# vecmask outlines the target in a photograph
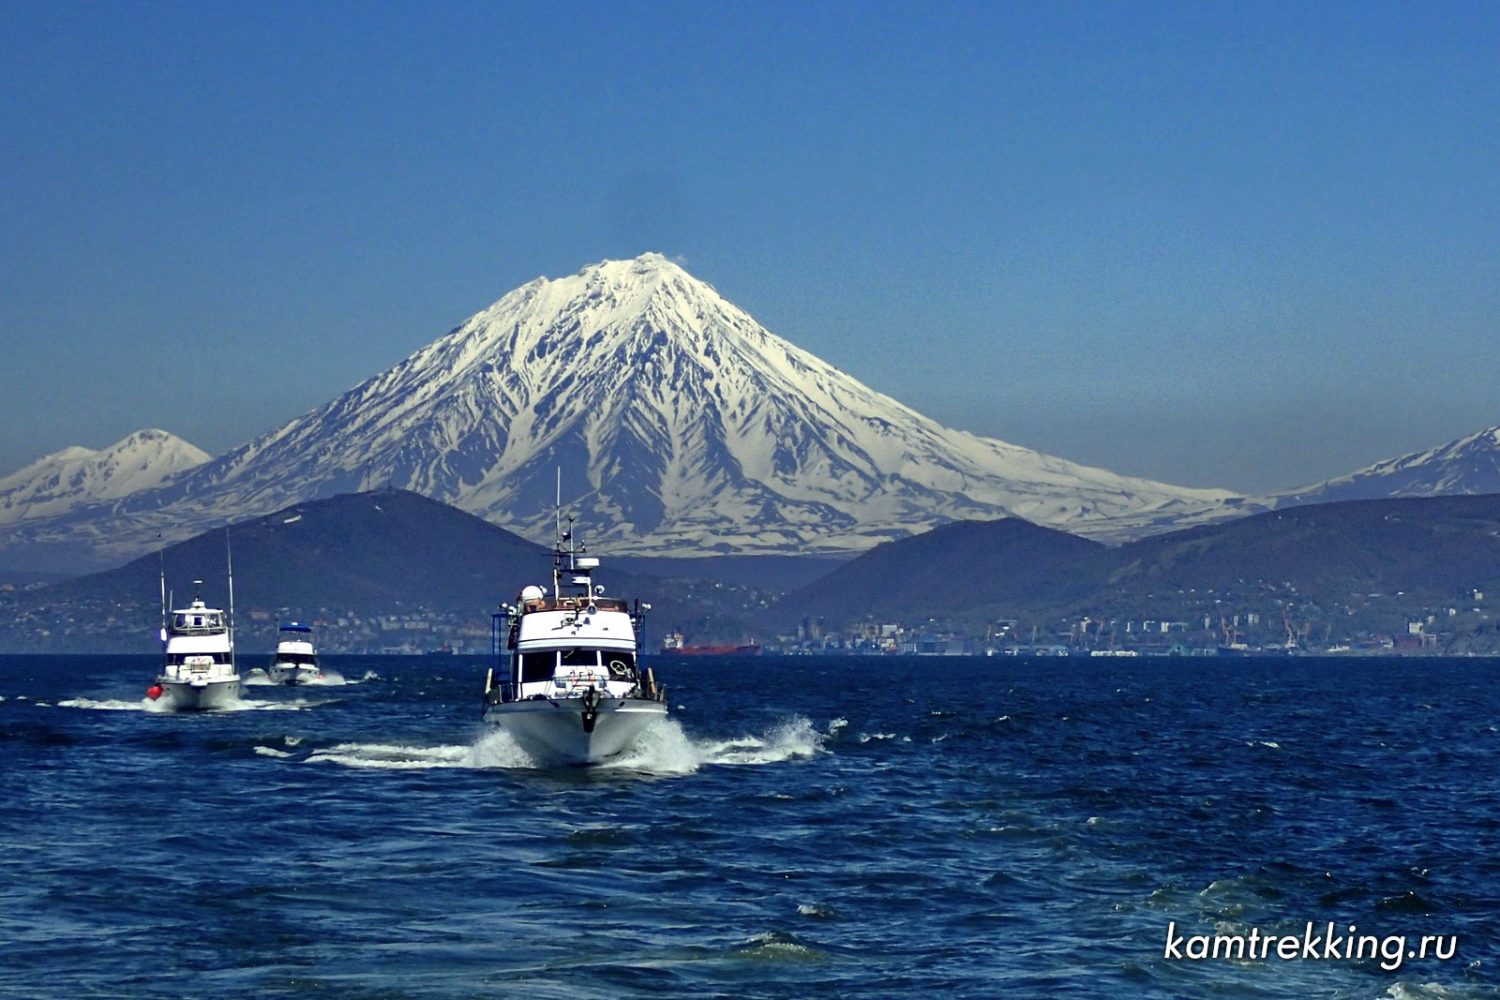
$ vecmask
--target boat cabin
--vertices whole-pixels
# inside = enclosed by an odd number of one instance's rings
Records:
[[[521,613],[515,618],[512,633],[511,683],[518,699],[578,697],[592,687],[613,697],[625,697],[639,687],[634,625],[623,601],[564,597],[556,600],[537,597],[522,602]]]
[[[317,656],[312,639],[312,630],[310,626],[293,623],[280,626],[275,659],[276,664],[317,667]]]
[[[220,609],[208,609],[202,600],[195,598],[188,609],[173,609],[170,627],[171,633],[175,635],[204,635],[227,630],[224,612]]]
[[[188,608],[172,610],[165,636],[164,656],[165,676],[172,679],[184,679],[232,671],[232,645],[225,612],[221,609],[207,608],[201,598],[195,598]]]
[[[604,596],[604,587],[593,585],[592,574],[599,566],[598,558],[581,555],[561,547],[572,538],[571,530],[561,533],[554,554],[553,586],[550,593],[539,586],[524,586],[513,605],[504,605],[494,617],[493,652],[500,658],[502,636],[511,660],[501,670],[502,681],[493,687],[487,680],[486,697],[491,703],[593,697],[627,698],[659,697],[652,676],[637,663],[637,630],[648,605]]]

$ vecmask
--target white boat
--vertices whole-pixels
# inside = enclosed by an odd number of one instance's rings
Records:
[[[234,663],[232,634],[228,618],[222,609],[207,607],[201,597],[196,596],[188,608],[172,610],[161,634],[165,643],[163,670],[147,693],[152,700],[158,700],[175,710],[199,710],[223,707],[237,700],[240,692],[240,679]]]
[[[561,536],[554,553],[553,586],[550,596],[540,585],[523,588],[515,605],[504,605],[496,616],[493,646],[498,662],[486,678],[483,719],[508,733],[520,747],[541,764],[598,764],[628,748],[646,729],[667,716],[665,692],[638,659],[638,634],[647,604],[606,597],[591,577],[600,560],[572,552],[571,531]],[[575,593],[562,594],[564,575]]]
[[[290,622],[280,626],[277,647],[272,664],[267,669],[267,677],[272,683],[292,685],[308,683],[320,679],[321,673],[310,627],[296,622]]]

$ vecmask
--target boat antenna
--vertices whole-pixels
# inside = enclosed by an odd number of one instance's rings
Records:
[[[164,559],[164,545],[161,534],[158,533],[159,574],[161,591],[160,596],[161,605],[160,616],[160,639],[165,649],[167,639],[167,598],[165,582]]]
[[[552,592],[555,600],[560,594],[560,571],[563,552],[562,545],[564,538],[561,526],[561,471],[559,465],[556,469],[556,487],[554,513],[554,533],[555,537],[554,556],[553,587]]]
[[[229,525],[225,525],[227,574],[228,578],[228,634],[230,645],[230,659],[231,671],[235,665],[235,656],[233,636],[234,626],[234,600],[232,558],[232,547],[230,543]]]

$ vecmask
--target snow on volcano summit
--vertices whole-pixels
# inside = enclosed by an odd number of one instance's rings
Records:
[[[209,461],[209,454],[165,431],[150,429],[138,431],[100,451],[74,446],[45,456],[0,480],[0,525],[62,514],[85,504],[117,499],[155,488],[174,475]]]
[[[781,338],[673,262],[654,252],[631,260],[603,261],[568,277],[529,281],[413,355],[326,404],[156,489],[114,506],[108,527],[117,541],[194,533],[228,520],[264,514],[305,499],[376,487],[407,488],[461,508],[538,541],[549,539],[557,470],[561,469],[565,503],[579,518],[587,539],[614,553],[648,554],[849,552],[954,519],[1015,517],[1096,537],[1217,507],[1231,495],[1224,491],[1188,489],[1122,476],[942,426]]]

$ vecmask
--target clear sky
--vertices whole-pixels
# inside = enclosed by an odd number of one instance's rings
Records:
[[[943,423],[1124,473],[1246,491],[1293,487],[1500,423],[1500,3],[857,3],[73,2],[0,0],[0,475],[69,444],[102,447],[141,427],[161,427],[217,454],[315,407],[416,350],[524,281],[654,249],[671,256],[783,337]]]

